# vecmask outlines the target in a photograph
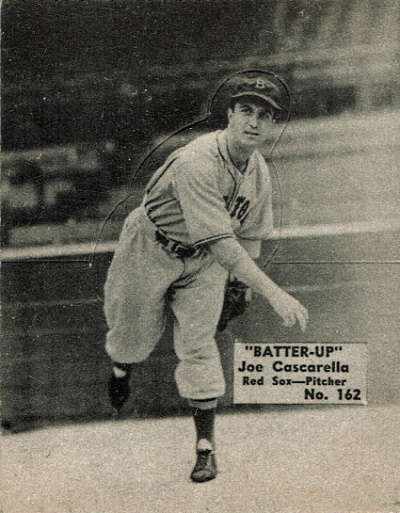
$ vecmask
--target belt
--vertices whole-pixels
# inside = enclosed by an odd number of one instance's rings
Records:
[[[170,252],[177,255],[180,258],[188,258],[193,256],[198,251],[196,247],[186,245],[180,242],[169,239],[162,231],[158,230],[155,232],[156,240],[159,242]]]

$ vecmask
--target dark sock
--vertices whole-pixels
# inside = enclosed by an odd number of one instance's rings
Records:
[[[109,380],[108,387],[109,398],[113,408],[119,411],[130,396],[130,387],[129,383],[131,372],[132,372],[133,364],[127,364],[116,362],[114,362],[113,365],[112,373]]]
[[[214,445],[214,424],[215,420],[216,408],[215,407],[208,409],[201,409],[194,406],[192,413],[195,425],[197,438],[197,442],[201,439],[206,439],[211,442],[212,445]]]

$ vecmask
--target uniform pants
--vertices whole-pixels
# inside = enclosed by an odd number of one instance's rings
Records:
[[[174,314],[174,348],[179,361],[175,373],[178,390],[182,398],[203,399],[222,396],[225,391],[225,382],[218,349],[215,339],[216,328],[222,307],[227,273],[212,257],[209,252],[204,251],[200,255],[182,259],[170,254],[155,238],[156,228],[147,217],[141,206],[128,216],[121,233],[120,241],[109,269],[105,287],[105,299],[104,310],[109,330],[106,341],[106,351],[112,360],[122,363],[137,363],[145,360],[153,350],[163,334],[165,326],[165,302],[169,300]]]

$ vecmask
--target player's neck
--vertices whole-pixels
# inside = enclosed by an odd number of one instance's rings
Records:
[[[227,147],[229,156],[232,162],[238,170],[243,173],[246,169],[248,161],[254,150],[252,147],[251,149],[244,147],[240,146],[236,144],[232,144],[228,136],[227,141]]]

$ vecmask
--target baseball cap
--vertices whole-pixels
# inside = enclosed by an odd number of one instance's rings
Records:
[[[258,76],[253,78],[246,78],[237,83],[233,92],[231,99],[243,97],[256,97],[263,100],[277,110],[282,110],[273,96],[279,95],[279,90],[275,84],[263,77]]]

